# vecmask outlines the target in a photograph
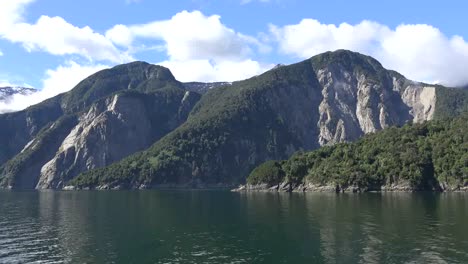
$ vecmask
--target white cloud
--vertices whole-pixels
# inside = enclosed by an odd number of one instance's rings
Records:
[[[0,0],[0,32],[6,31],[6,30],[14,25],[14,24],[22,21],[22,16],[25,8],[27,4],[31,3],[35,0]]]
[[[42,83],[42,89],[35,93],[27,96],[21,95],[15,95],[8,103],[0,103],[0,113],[4,112],[21,110],[27,107],[38,103],[44,100],[59,94],[70,90],[82,80],[92,74],[109,66],[100,64],[96,65],[81,65],[73,61],[69,61],[65,65],[61,65],[54,69],[50,69],[45,72],[45,77]],[[12,86],[11,84],[7,86]]]
[[[129,44],[136,38],[152,39],[164,41],[167,53],[171,60],[176,60],[180,61],[189,60],[208,59],[219,60],[244,58],[252,52],[250,45],[259,45],[259,42],[253,38],[238,33],[222,24],[219,16],[215,15],[211,16],[206,16],[198,11],[189,12],[183,11],[173,16],[170,20],[157,21],[146,24],[128,26],[120,25],[116,25],[105,34],[117,44]]]
[[[261,53],[268,53],[272,49],[255,38],[236,32],[222,24],[218,15],[206,16],[198,11],[189,12],[185,11],[178,13],[168,20],[156,21],[139,25],[116,25],[110,29],[103,35],[97,33],[88,27],[79,28],[70,24],[60,17],[41,16],[35,24],[29,24],[22,21],[21,11],[27,3],[32,1],[24,1],[10,9],[18,14],[15,18],[10,18],[10,26],[0,29],[0,36],[13,42],[20,43],[29,51],[41,50],[56,55],[78,54],[91,60],[107,60],[113,62],[127,61],[130,57],[126,54],[147,50],[153,50],[166,53],[168,59],[159,64],[169,67],[176,77],[182,81],[233,81],[247,78],[262,73],[273,65],[265,65],[251,59],[250,55],[256,50]],[[105,67],[105,65],[89,66],[83,66],[72,61],[63,66],[59,66],[56,70],[47,70],[41,91],[31,96],[16,96],[11,103],[0,105],[0,110],[5,109],[19,110],[68,90],[89,74]],[[126,49],[128,52],[121,52],[120,48]],[[139,40],[145,40],[143,45]]]
[[[41,16],[34,24],[27,23],[22,21],[22,15],[26,6],[33,0],[21,0],[17,1],[5,0],[0,0],[0,6],[2,6],[0,13],[0,37],[15,43],[21,43],[28,52],[40,50],[55,55],[68,55],[75,54],[80,55],[90,60],[105,60],[117,63],[126,62],[132,60],[131,56],[115,47],[111,40],[100,34],[95,32],[88,26],[80,28],[69,23],[60,17]]]
[[[169,67],[178,79],[184,81],[232,81],[247,78],[265,71],[269,66],[265,66],[260,63],[249,58],[256,50],[261,53],[269,53],[272,49],[255,38],[237,32],[225,26],[217,15],[207,16],[198,11],[181,11],[168,20],[156,21],[150,23],[137,25],[117,25],[106,32],[106,37],[111,40],[117,45],[130,46],[138,39],[152,40],[162,42],[162,46],[168,57],[162,64]],[[159,48],[161,44],[153,46]]]
[[[3,56],[4,55],[2,51],[0,49],[0,56]]]
[[[118,24],[109,30],[105,33],[106,38],[110,40],[117,45],[124,46],[129,46],[131,45],[133,41],[133,37],[132,33],[128,27],[124,25]]]
[[[0,80],[0,87],[11,87],[18,86],[13,84],[9,81],[7,80]]]
[[[438,29],[429,25],[422,24],[414,25],[401,25],[393,29],[375,22],[365,21],[355,25],[344,23],[337,26],[333,24],[323,24],[316,20],[310,19],[304,19],[298,24],[279,27],[271,25],[270,31],[278,42],[280,51],[301,58],[306,58],[326,51],[340,49],[348,49],[370,55],[381,61],[385,67],[396,70],[410,78],[416,80],[430,82],[438,82],[448,85],[460,85],[468,83],[468,75],[466,71],[468,64],[468,43],[460,36],[447,37]]]
[[[0,17],[4,15],[5,26],[0,27],[0,37],[15,43],[20,43],[28,51],[44,51],[54,55],[80,55],[91,61],[109,61],[115,63],[120,63],[132,60],[131,54],[152,49],[161,52],[165,52],[168,58],[166,62],[181,80],[187,80],[192,77],[191,81],[212,81],[221,79],[228,80],[233,80],[237,78],[247,78],[264,70],[259,62],[251,60],[250,56],[256,52],[265,53],[271,52],[271,48],[255,38],[237,32],[225,26],[217,15],[207,16],[198,11],[181,11],[168,20],[156,21],[144,24],[134,25],[116,25],[107,31],[104,35],[96,32],[88,26],[80,28],[69,23],[60,17],[41,16],[34,24],[23,22],[23,9],[34,0],[21,0],[14,2],[7,0],[0,0],[1,5],[6,4],[8,12],[0,11]],[[188,72],[186,65],[197,65],[207,70],[207,73],[195,68]],[[232,69],[231,74],[223,69]],[[138,39],[144,40],[143,45]]]

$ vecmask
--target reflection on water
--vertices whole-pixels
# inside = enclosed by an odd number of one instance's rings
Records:
[[[52,263],[276,263],[468,263],[468,229],[466,222],[468,215],[468,194],[409,194],[405,193],[383,194],[337,194],[319,193],[296,194],[258,193],[235,193],[215,191],[155,191],[83,192],[5,192],[0,192],[0,263],[21,263],[39,261]]]

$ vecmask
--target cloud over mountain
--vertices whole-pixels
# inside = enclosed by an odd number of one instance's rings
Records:
[[[402,24],[394,28],[372,21],[365,20],[356,24],[326,24],[314,19],[307,18],[295,23],[284,25],[269,25],[267,31],[249,35],[225,24],[220,15],[204,13],[200,11],[181,11],[165,19],[156,19],[137,24],[116,24],[101,32],[94,29],[93,25],[77,26],[62,17],[43,15],[33,18],[25,16],[28,6],[41,0],[0,0],[0,39],[20,46],[28,53],[42,52],[60,58],[56,64],[40,70],[45,74],[42,78],[41,97],[27,98],[17,98],[12,109],[19,109],[56,94],[67,91],[82,78],[104,67],[139,59],[141,54],[151,54],[149,62],[169,67],[176,78],[182,81],[232,81],[244,79],[260,74],[273,66],[272,62],[279,63],[307,58],[326,51],[340,49],[348,49],[370,55],[381,61],[386,68],[396,70],[409,78],[416,80],[453,86],[467,85],[468,81],[466,70],[468,66],[468,42],[460,36],[448,36],[436,27],[425,24]],[[9,50],[2,48],[0,56],[3,59],[10,55]],[[7,72],[0,72],[1,79],[7,82],[15,82],[6,78]],[[270,2],[267,0],[244,0],[240,3],[259,2]],[[29,83],[27,76],[19,76],[24,80]]]
[[[393,29],[385,25],[370,21],[364,21],[355,25],[344,23],[339,25],[325,24],[313,19],[304,19],[297,24],[282,26],[270,25],[270,31],[278,45],[280,52],[300,58],[306,58],[329,50],[348,49],[370,55],[381,61],[385,67],[399,71],[411,79],[454,86],[461,85],[468,83],[468,75],[466,71],[468,64],[468,43],[460,36],[446,36],[437,28],[430,25],[422,24],[411,25],[403,24]]]

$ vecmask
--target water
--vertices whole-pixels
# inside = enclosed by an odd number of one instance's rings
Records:
[[[0,195],[0,263],[221,263],[468,263],[468,194],[346,194],[342,195],[313,193],[304,194],[248,193],[233,193],[221,191],[137,191],[27,192],[16,192],[2,191]]]

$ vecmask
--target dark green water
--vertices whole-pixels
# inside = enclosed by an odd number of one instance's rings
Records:
[[[158,191],[8,192],[0,192],[0,263],[21,263],[37,261],[49,262],[94,263],[468,263],[468,194],[380,194],[344,195],[312,193],[307,194],[237,193],[214,191]]]

